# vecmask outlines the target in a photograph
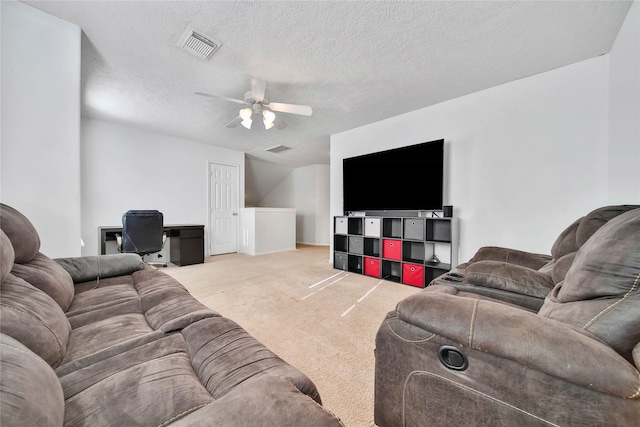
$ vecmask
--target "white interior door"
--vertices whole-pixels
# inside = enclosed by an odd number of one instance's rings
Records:
[[[209,241],[209,251],[210,255],[216,255],[237,252],[238,220],[238,202],[239,198],[238,177],[238,167],[214,163],[209,163],[209,228],[210,232]]]

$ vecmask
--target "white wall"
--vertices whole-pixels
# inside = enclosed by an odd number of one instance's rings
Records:
[[[327,227],[329,220],[329,165],[313,165],[295,169],[270,193],[261,200],[259,206],[264,207],[296,208],[296,231],[298,243],[321,245],[329,245],[330,232]]]
[[[253,256],[278,252],[296,250],[296,210],[288,208],[246,208],[240,209],[241,239],[239,251]]]
[[[294,168],[250,158],[246,158],[245,163],[245,205],[248,207],[254,207],[259,206],[262,199],[272,192],[293,170]]]
[[[208,244],[208,161],[239,166],[240,191],[239,208],[244,207],[244,153],[164,135],[89,119],[82,119],[82,235],[87,245],[83,250],[83,255],[96,255],[99,250],[98,226],[121,226],[121,215],[129,209],[157,209],[163,212],[165,224],[205,224],[205,244]],[[205,255],[209,253],[205,248]]]
[[[342,215],[342,158],[444,138],[448,187],[445,193],[445,203],[454,205],[454,215],[460,218],[460,260],[468,260],[481,245],[499,245],[548,254],[556,237],[574,219],[607,202],[608,55],[596,58],[513,82],[332,136],[331,141],[331,215]]]
[[[610,53],[610,93],[609,164],[609,203],[640,203],[640,1],[635,1],[631,7]]]
[[[316,198],[315,227],[315,235],[314,244],[321,245],[329,245],[331,239],[330,220],[330,169],[329,165],[316,165],[316,186],[315,190]]]
[[[42,252],[51,257],[76,256],[80,254],[80,158],[79,154],[80,134],[80,59],[81,33],[80,28],[24,4],[12,1],[1,1],[1,25],[1,201],[19,210],[29,218],[39,232]]]

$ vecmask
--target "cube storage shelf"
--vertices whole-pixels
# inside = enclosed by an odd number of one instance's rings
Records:
[[[339,216],[334,218],[334,268],[418,287],[425,287],[435,278],[451,270],[452,266],[458,265],[458,225],[457,218],[417,218],[379,217],[351,217]]]

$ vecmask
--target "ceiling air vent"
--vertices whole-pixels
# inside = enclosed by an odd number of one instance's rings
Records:
[[[273,153],[277,153],[288,150],[292,147],[285,146],[281,144],[277,145],[269,148],[267,148],[264,150]]]
[[[178,46],[190,53],[194,55],[207,60],[211,58],[216,51],[220,48],[221,43],[203,34],[198,32],[189,26],[178,43]]]

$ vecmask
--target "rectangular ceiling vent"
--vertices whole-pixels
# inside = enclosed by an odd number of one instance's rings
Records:
[[[221,43],[203,34],[198,32],[189,26],[178,43],[178,46],[190,53],[194,55],[207,60],[211,58],[216,51],[220,48]]]
[[[291,147],[285,146],[281,144],[268,148],[267,148],[264,150],[273,153],[278,153],[291,149]]]

